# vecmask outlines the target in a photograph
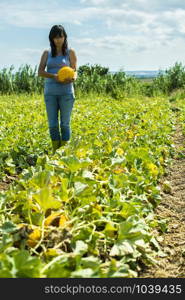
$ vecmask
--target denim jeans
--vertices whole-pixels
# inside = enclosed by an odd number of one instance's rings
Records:
[[[46,109],[48,121],[49,130],[50,136],[52,140],[62,140],[66,141],[70,140],[71,133],[70,126],[70,122],[71,114],[73,106],[75,99],[73,94],[59,95],[49,95],[45,94],[44,96],[44,100],[46,105]],[[60,113],[60,129],[59,126],[59,111]]]

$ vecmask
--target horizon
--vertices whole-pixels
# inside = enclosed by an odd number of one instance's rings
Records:
[[[110,70],[110,68],[108,68],[108,72],[111,73],[115,73],[122,72],[132,74],[138,76],[136,75],[141,75],[142,77],[142,72],[144,77],[146,73],[146,78],[147,76],[148,75],[153,74],[157,75],[160,72],[164,72],[169,69],[160,70],[162,69],[154,70],[143,70],[145,69],[137,70],[125,70],[122,68],[119,70]],[[36,67],[38,71],[38,65],[21,64],[21,65],[16,67],[12,65],[10,66],[6,66],[2,68],[0,68],[0,72],[4,70],[9,71],[12,67],[12,69],[11,73],[13,74],[19,71],[19,70],[27,65],[28,65],[33,71]],[[78,68],[81,66],[78,66],[77,70],[78,72]],[[102,67],[104,67],[105,66],[99,65]],[[91,64],[90,66],[92,66]]]
[[[123,72],[138,73],[136,72],[142,73],[140,72],[151,73],[156,73],[161,71],[163,72],[167,69],[161,70],[162,69],[154,70],[143,70],[145,69],[138,70],[140,69],[136,70],[126,70],[122,69],[118,70],[110,70],[110,67],[108,71],[108,72],[115,73],[122,71]],[[10,70],[11,67],[13,67],[12,72],[12,73],[16,72],[21,68],[27,65],[25,64],[21,64],[20,66],[15,67],[10,65],[10,66],[5,66],[1,68],[0,69],[0,73],[3,69]],[[36,66],[38,70],[38,65],[32,65],[26,64],[28,65],[29,65],[33,70]],[[101,65],[101,67],[105,67],[103,66]],[[80,67],[79,65],[78,68]]]
[[[145,72],[147,73],[156,72],[154,73],[162,71],[163,72],[169,69],[170,68],[164,69],[152,69],[148,70],[144,69],[126,70],[123,68],[121,68],[117,70],[111,70],[109,67],[101,65],[99,66],[108,68],[108,72],[121,72],[119,71],[128,72]],[[3,69],[10,70],[12,67],[12,71],[13,73],[18,71],[21,68],[25,67],[27,65],[33,69],[35,68],[39,69],[38,68],[39,65],[33,65],[26,63],[22,64],[18,65],[20,66],[11,65],[7,65],[7,66],[0,67],[0,73]],[[83,64],[85,65],[89,65],[90,67],[97,64],[92,64],[86,63],[88,64]],[[83,65],[79,65],[78,68],[82,66],[84,66]],[[173,67],[172,65],[171,67]]]

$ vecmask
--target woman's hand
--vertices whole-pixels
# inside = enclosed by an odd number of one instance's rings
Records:
[[[58,75],[59,74],[54,74],[54,79],[58,82],[64,84],[66,84],[74,82],[76,80],[76,76],[75,75],[72,79],[70,78],[63,80],[64,81],[59,80]]]
[[[58,74],[54,74],[54,78],[57,82],[61,82],[58,77]]]
[[[75,70],[74,75],[75,76],[71,79],[72,78],[66,79],[63,81],[61,82],[64,83],[70,83],[74,82],[77,78],[77,73]]]
[[[64,84],[75,82],[73,81],[76,79],[72,78],[73,79],[70,78],[68,79],[66,79],[62,81],[59,81]]]

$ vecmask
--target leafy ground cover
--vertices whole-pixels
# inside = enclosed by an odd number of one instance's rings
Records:
[[[166,222],[154,216],[154,209],[160,202],[160,192],[159,183],[160,179],[165,173],[165,169],[174,153],[171,135],[174,126],[173,115],[168,98],[125,98],[118,100],[109,97],[92,95],[76,99],[72,116],[72,137],[70,143],[52,155],[43,100],[42,96],[34,95],[30,97],[22,95],[0,96],[1,121],[0,152],[1,167],[0,172],[1,184],[5,183],[10,178],[14,178],[8,188],[0,191],[0,277],[137,277],[143,265],[155,264],[155,255],[161,252],[160,247],[152,232],[156,228],[162,232],[166,230]]]

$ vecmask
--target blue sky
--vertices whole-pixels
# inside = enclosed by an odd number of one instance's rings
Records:
[[[69,46],[75,49],[78,59],[78,65],[88,64],[100,64],[107,67],[112,71],[125,70],[153,70],[166,69],[172,66],[177,62],[182,62],[185,66],[185,1],[181,0],[72,0],[32,0],[28,1],[18,0],[0,0],[0,69],[13,65],[17,68],[26,63],[32,66],[38,65],[43,51],[49,48],[48,35],[51,27],[56,24],[62,24],[67,30]]]

